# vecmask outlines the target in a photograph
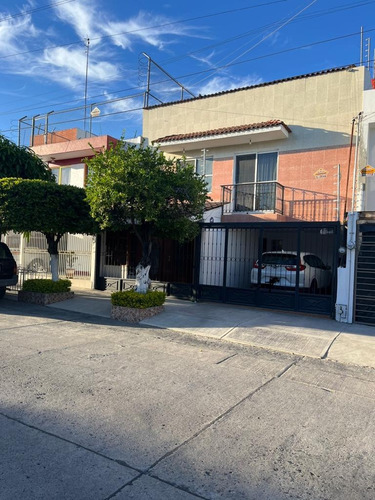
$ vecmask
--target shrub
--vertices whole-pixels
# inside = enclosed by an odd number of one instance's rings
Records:
[[[71,284],[71,280],[62,279],[58,281],[53,281],[50,279],[29,279],[24,282],[22,288],[23,291],[27,291],[41,293],[57,293],[66,292],[70,291]]]
[[[149,291],[145,294],[139,293],[133,290],[116,292],[111,294],[111,301],[112,305],[116,306],[134,308],[142,309],[159,306],[163,305],[165,301],[166,295],[164,292],[158,291]]]

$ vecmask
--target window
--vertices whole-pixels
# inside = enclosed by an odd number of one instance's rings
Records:
[[[314,255],[310,255],[305,255],[304,258],[305,263],[306,263],[311,267],[322,269],[325,269],[326,267],[320,258]]]
[[[270,153],[250,154],[237,157],[236,162],[235,183],[236,183],[235,206],[235,211],[263,211],[275,209],[276,193],[276,184],[271,181],[276,181],[277,175],[277,165],[278,153],[274,152]]]
[[[201,158],[197,159],[196,162],[196,172],[200,175],[204,176],[204,178],[206,182],[208,191],[211,192],[212,190],[212,183],[213,161],[213,157],[206,157],[205,160]]]
[[[277,175],[277,163],[278,153],[263,153],[261,154],[252,154],[237,157],[236,176],[236,184],[254,182],[263,182],[276,180]]]
[[[74,165],[65,166],[57,167],[52,167],[51,170],[59,184],[71,185],[79,187],[84,187],[84,180],[85,164],[76,164]]]

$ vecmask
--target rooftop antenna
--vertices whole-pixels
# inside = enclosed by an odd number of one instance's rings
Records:
[[[370,48],[371,44],[371,40],[370,38],[366,38],[366,47],[365,51],[367,62],[367,68],[370,72],[370,56],[371,50]]]
[[[85,82],[84,103],[84,130],[86,134],[86,129],[87,109],[87,97],[88,79],[89,59],[89,50],[90,42],[89,38],[85,38],[86,54],[86,63]]]

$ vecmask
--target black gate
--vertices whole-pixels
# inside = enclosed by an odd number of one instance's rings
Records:
[[[359,250],[357,255],[356,272],[355,303],[355,315],[354,320],[359,323],[375,325],[375,302],[374,298],[375,294],[375,224],[360,224],[358,227],[358,242]]]
[[[262,307],[332,315],[334,310],[336,291],[336,277],[340,231],[339,223],[237,223],[203,224],[198,246],[195,284],[198,300],[211,300]]]

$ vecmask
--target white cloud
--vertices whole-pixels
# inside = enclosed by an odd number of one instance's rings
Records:
[[[171,18],[142,11],[137,15],[125,20],[113,20],[111,11],[107,11],[95,0],[76,0],[72,2],[56,3],[52,10],[48,10],[48,22],[42,30],[33,23],[32,13],[25,13],[21,16],[10,18],[8,13],[0,13],[0,51],[2,57],[2,72],[37,80],[44,79],[73,89],[81,87],[84,81],[86,69],[86,52],[84,41],[86,37],[90,37],[89,68],[89,85],[93,86],[123,78],[123,64],[119,62],[122,55],[116,47],[128,51],[133,49],[136,43],[146,51],[148,45],[161,50],[183,36],[194,36],[194,29],[184,24],[174,24]],[[137,69],[127,72],[126,78],[130,81]],[[74,33],[82,40],[81,44],[73,44],[77,39]],[[39,16],[35,16],[35,22],[41,21]],[[24,8],[30,8],[32,0],[27,0],[31,2]],[[66,46],[57,46],[66,43]],[[72,45],[67,44],[72,40]]]
[[[172,20],[162,16],[154,15],[141,11],[137,16],[123,22],[110,22],[102,25],[103,32],[108,35],[119,34],[111,38],[112,43],[124,49],[131,49],[133,44],[136,40],[141,41],[149,45],[156,47],[161,50],[170,42],[169,36],[184,36],[191,35],[189,28],[180,25],[172,24]]]
[[[0,17],[0,55],[5,56],[12,56],[8,59],[14,59],[16,53],[29,48],[26,45],[27,41],[34,39],[38,36],[39,32],[33,24],[30,16],[11,19],[7,19],[8,15],[4,14]]]
[[[215,67],[215,63],[212,62],[212,59],[215,57],[216,53],[215,51],[212,51],[209,55],[204,57],[202,56],[198,56],[195,54],[190,54],[190,57],[210,67]]]
[[[93,1],[87,0],[81,0],[55,6],[55,11],[60,20],[72,26],[76,33],[82,38],[92,37],[96,34],[98,27],[100,33],[100,17],[97,16],[95,4]]]
[[[254,75],[250,75],[242,78],[236,78],[228,76],[223,77],[221,76],[216,76],[203,85],[199,86],[195,92],[201,95],[207,95],[216,93],[228,90],[250,86],[262,83],[262,78],[258,76]]]

